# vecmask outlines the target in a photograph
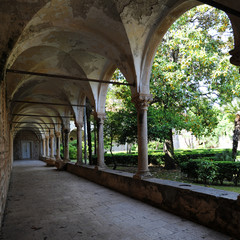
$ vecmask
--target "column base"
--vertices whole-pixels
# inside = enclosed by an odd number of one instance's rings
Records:
[[[45,156],[41,156],[40,159],[41,161],[45,162],[46,158]]]
[[[48,159],[45,159],[46,164],[47,162],[47,166],[51,166],[51,167],[55,166],[55,161],[56,163],[55,158],[47,158]]]
[[[149,170],[145,171],[139,171],[132,177],[135,179],[139,179],[139,180],[143,179],[150,178],[152,177],[151,172],[150,174]]]
[[[55,162],[55,167],[59,170],[65,170],[66,168],[67,162],[65,162],[62,160],[58,160],[56,161]]]
[[[86,165],[82,162],[76,162],[75,165],[80,166]]]
[[[109,168],[106,166],[108,165],[103,164],[105,165],[98,166],[98,165],[95,166],[95,170],[101,170]]]
[[[56,157],[56,161],[62,161],[61,157]]]

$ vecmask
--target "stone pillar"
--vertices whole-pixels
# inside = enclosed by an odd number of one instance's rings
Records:
[[[98,139],[97,146],[97,167],[101,168],[105,168],[107,167],[104,162],[104,141],[103,128],[104,124],[105,114],[97,114],[96,119],[97,117],[97,129],[98,127],[97,136],[97,141]]]
[[[42,157],[46,157],[46,140],[44,137],[42,140],[42,148],[43,152],[42,153]]]
[[[65,146],[64,153],[64,162],[68,162],[70,161],[69,156],[69,138],[70,130],[68,129],[64,129],[64,148]]]
[[[54,159],[54,135],[52,134],[51,133],[50,138],[51,149],[50,158],[53,159]]]
[[[57,157],[56,155],[57,160],[61,160],[60,151],[60,136],[61,136],[60,132],[57,132],[56,135],[57,140],[56,138],[57,142],[57,154],[56,152]]]
[[[144,177],[150,176],[149,170],[148,167],[148,139],[147,118],[147,113],[149,101],[151,101],[152,97],[150,94],[139,94],[132,99],[132,100],[135,104],[137,110],[137,114],[138,134],[138,168],[137,172],[134,177],[136,178],[140,178],[140,179]]]
[[[84,164],[83,163],[82,158],[82,129],[83,123],[76,123],[77,129],[77,163],[75,164],[80,165]]]
[[[49,136],[46,136],[46,158],[49,158]]]

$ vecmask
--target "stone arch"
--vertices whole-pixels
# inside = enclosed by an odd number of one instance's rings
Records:
[[[149,84],[152,65],[158,46],[162,39],[165,34],[173,23],[182,15],[189,10],[197,6],[202,5],[200,2],[193,0],[195,1],[185,1],[175,4],[166,15],[164,15],[153,25],[151,30],[145,43],[141,65],[141,92],[148,93],[149,91]],[[239,34],[240,30],[238,24],[235,26],[234,22],[237,22],[235,16],[232,16],[226,13],[228,16],[232,25],[234,33],[235,46],[238,46],[240,43],[238,39]],[[239,52],[236,48],[230,53],[233,55],[237,55],[236,59],[234,56],[231,59],[231,63],[236,65],[240,65],[240,62],[237,61]]]

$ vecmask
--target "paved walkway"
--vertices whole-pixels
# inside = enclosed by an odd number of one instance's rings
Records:
[[[1,239],[8,240],[86,240],[91,239],[104,240],[108,239],[111,240],[175,240],[182,239],[187,240],[221,240],[232,239],[227,236],[160,210],[88,181],[66,172],[60,172],[52,168],[45,167],[45,163],[38,161],[15,161],[8,199],[7,212],[3,226]]]

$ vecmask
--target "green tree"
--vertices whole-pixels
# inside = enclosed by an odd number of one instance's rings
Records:
[[[236,94],[236,88],[239,88],[238,79],[238,69],[229,63],[229,54],[227,53],[233,46],[232,31],[228,17],[222,12],[216,9],[203,5],[187,12],[174,23],[164,37],[162,43],[159,47],[153,63],[151,82],[151,92],[154,98],[152,105],[158,112],[155,116],[156,120],[162,127],[159,137],[165,141],[167,167],[173,168],[174,164],[173,160],[174,152],[172,140],[172,129],[179,131],[183,129],[190,130],[196,137],[205,136],[211,133],[217,125],[218,121],[217,117],[218,111],[213,107],[216,103],[221,105],[231,101]]]
[[[156,140],[161,142],[165,142],[166,162],[165,163],[167,168],[174,168],[174,152],[172,138],[173,129],[176,133],[184,129],[190,131],[198,138],[212,134],[214,130],[218,125],[219,117],[219,111],[215,105],[221,106],[232,101],[233,97],[237,96],[239,88],[238,79],[239,74],[237,68],[230,64],[228,51],[233,48],[232,31],[228,17],[222,12],[216,9],[203,5],[187,12],[175,22],[166,34],[158,48],[153,64],[150,85],[151,94],[153,95],[153,100],[149,107],[148,114],[148,128],[149,140]],[[110,99],[115,99],[114,111],[120,115],[117,119],[121,130],[116,134],[118,143],[135,142],[137,138],[137,122],[136,118],[137,114],[135,107],[131,101],[131,93],[129,87],[125,86],[115,86],[110,89]],[[116,78],[122,78],[118,71]]]
[[[234,123],[233,138],[232,155],[233,160],[235,161],[236,159],[238,146],[238,142],[240,137],[240,100],[237,98],[236,97],[233,101],[225,106],[225,111],[229,120],[232,122],[230,123]]]
[[[136,110],[134,105],[131,101],[131,92],[129,87],[124,85],[113,85],[115,86],[110,86],[108,92],[106,102],[106,112],[107,118],[104,124],[104,135],[106,139],[105,144],[109,146],[111,152],[113,142],[120,144],[124,144],[126,143],[131,144],[137,141],[137,127]],[[121,81],[126,83],[126,80],[119,70],[118,68],[113,75],[113,80]]]

